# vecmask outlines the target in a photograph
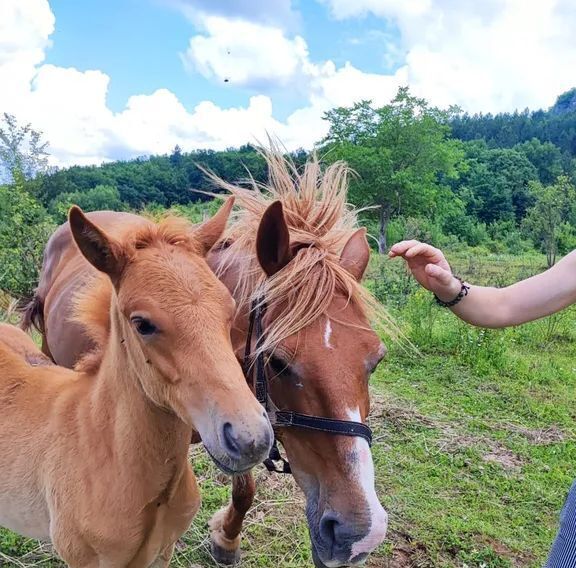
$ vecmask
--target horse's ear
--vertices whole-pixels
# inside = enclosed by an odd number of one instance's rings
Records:
[[[98,270],[107,274],[114,280],[119,277],[125,265],[125,258],[122,252],[121,246],[113,239],[105,234],[102,230],[89,220],[78,206],[72,206],[69,212],[69,222],[71,231],[74,239],[83,256]]]
[[[275,201],[266,210],[260,222],[257,234],[256,247],[258,260],[262,268],[267,276],[271,276],[280,270],[292,260],[293,256],[290,249],[290,234],[284,216],[282,203],[279,201]]]
[[[366,237],[366,228],[360,228],[351,235],[343,249],[340,258],[340,265],[344,268],[359,282],[361,281],[368,264],[370,256],[370,249]]]
[[[235,198],[231,195],[224,203],[213,217],[204,222],[195,229],[193,233],[194,238],[201,246],[201,251],[205,256],[221,237],[225,228],[234,203]]]

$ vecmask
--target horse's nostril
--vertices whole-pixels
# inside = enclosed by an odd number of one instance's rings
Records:
[[[320,521],[320,535],[325,546],[331,550],[332,550],[336,541],[338,528],[340,524],[335,514],[330,512],[323,515]]]
[[[224,445],[225,449],[230,456],[237,459],[241,456],[241,451],[236,437],[234,433],[234,428],[230,422],[225,422],[223,426],[223,437]]]

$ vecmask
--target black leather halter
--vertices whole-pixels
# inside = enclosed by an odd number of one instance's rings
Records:
[[[312,416],[291,411],[272,409],[268,391],[268,384],[266,374],[265,356],[258,349],[263,339],[263,332],[262,321],[267,307],[263,301],[254,301],[252,305],[249,320],[249,327],[246,342],[243,365],[245,374],[248,378],[252,370],[251,359],[252,336],[256,336],[255,385],[256,397],[263,406],[270,417],[274,428],[294,427],[338,435],[360,437],[366,440],[371,447],[372,441],[372,432],[368,426],[359,422]],[[267,469],[274,472],[287,474],[291,473],[290,464],[280,455],[276,437],[268,458],[263,462]],[[283,464],[281,470],[276,466],[275,461],[279,461]]]

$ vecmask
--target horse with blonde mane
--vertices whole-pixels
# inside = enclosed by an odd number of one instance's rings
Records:
[[[268,184],[232,185],[212,176],[216,184],[234,196],[239,207],[229,228],[206,259],[236,301],[236,314],[231,335],[236,357],[242,361],[247,341],[252,307],[266,302],[262,340],[248,345],[254,356],[264,355],[270,401],[279,410],[294,411],[304,415],[344,421],[364,422],[369,412],[368,379],[387,350],[369,324],[372,316],[385,314],[361,283],[370,255],[365,230],[357,227],[356,212],[346,205],[348,168],[341,162],[322,170],[316,156],[308,161],[301,172],[275,148],[265,153],[269,174]],[[294,478],[307,496],[306,512],[316,567],[360,565],[385,537],[388,518],[375,492],[373,464],[369,444],[365,439],[301,428],[278,428],[276,434],[287,452]],[[44,351],[60,363],[73,364],[99,337],[83,335],[67,318],[71,295],[79,283],[54,277],[57,257],[69,253],[65,228],[60,228],[47,246],[39,288],[25,319],[36,322],[44,334]],[[242,522],[251,505],[256,487],[251,473],[234,477],[232,502],[210,520],[212,553],[218,562],[231,563],[238,560]],[[123,213],[99,212],[109,225],[129,223],[133,216]]]
[[[223,231],[231,206],[230,202],[211,220],[194,231],[180,220],[155,224],[147,222],[114,236],[89,220],[77,207],[70,210],[69,231],[84,261],[103,275],[98,284],[108,290],[108,303],[98,308],[106,313],[108,333],[101,346],[98,362],[93,356],[80,362],[77,371],[42,363],[43,356],[23,333],[7,326],[0,327],[0,506],[0,525],[32,538],[51,540],[57,552],[71,568],[114,566],[120,568],[168,567],[176,540],[187,530],[200,504],[199,490],[187,456],[192,429],[199,431],[210,455],[227,472],[244,472],[263,459],[272,444],[272,429],[259,404],[255,401],[233,353],[229,331],[235,308],[231,296],[207,265],[204,257]]]

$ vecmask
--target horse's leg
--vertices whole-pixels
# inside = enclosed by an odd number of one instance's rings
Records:
[[[228,506],[221,509],[213,516],[209,523],[211,534],[211,554],[218,563],[230,565],[240,561],[240,535],[244,518],[252,504],[255,492],[255,483],[251,472],[233,478],[232,499]]]
[[[75,534],[71,531],[67,532],[61,529],[58,529],[50,536],[55,549],[58,554],[70,568],[103,568],[107,565],[101,562],[101,559],[95,551],[83,541],[79,534]]]
[[[171,559],[172,558],[175,546],[175,543],[172,543],[164,548],[164,549],[150,566],[150,568],[169,568]]]

